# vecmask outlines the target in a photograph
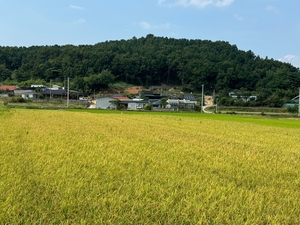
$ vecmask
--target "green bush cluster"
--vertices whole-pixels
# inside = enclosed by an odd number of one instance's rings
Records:
[[[297,113],[299,109],[297,105],[293,106],[289,106],[287,107],[287,111],[290,113]]]
[[[24,98],[20,97],[12,97],[8,99],[8,103],[23,103],[27,102]]]

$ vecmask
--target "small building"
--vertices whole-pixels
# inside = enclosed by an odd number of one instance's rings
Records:
[[[113,98],[120,101],[129,100],[130,100],[128,97],[124,96],[114,95]]]
[[[161,100],[157,100],[152,102],[152,106],[153,108],[157,108],[158,109],[162,107],[161,102]]]
[[[115,109],[116,107],[116,106],[113,102],[113,101],[117,101],[118,100],[112,97],[106,96],[98,98],[96,100],[96,107],[94,108],[101,109]]]
[[[10,96],[6,93],[0,93],[0,98],[6,98]]]
[[[284,103],[282,106],[282,108],[289,107],[296,107],[299,105],[295,103]]]
[[[143,109],[145,105],[149,103],[149,101],[141,100],[136,100],[130,99],[126,97],[120,96],[115,96],[111,97],[109,96],[105,96],[97,99],[96,100],[96,108],[99,109],[114,109],[117,107],[117,104],[119,105],[123,107],[124,109],[133,110]],[[116,103],[118,104],[114,103],[114,102],[118,102]]]
[[[46,97],[50,97],[50,96],[54,98],[67,98],[67,92],[65,90],[61,89],[55,90],[57,89],[53,90],[51,89],[47,89],[44,91],[40,93]]]
[[[132,110],[137,110],[142,109],[146,106],[145,105],[149,104],[149,101],[143,100],[139,101],[128,99],[130,100],[123,100],[119,102],[119,104],[124,106],[125,109]]]
[[[16,90],[20,88],[17,86],[5,85],[1,85],[0,88],[1,91],[9,92],[12,93]]]
[[[47,88],[47,86],[42,84],[33,84],[32,83],[31,88]]]
[[[185,93],[183,98],[186,100],[194,101],[195,99],[195,97],[192,93],[188,94],[190,93]]]
[[[257,96],[251,95],[245,96],[247,95],[240,95],[234,92],[230,92],[229,95],[229,97],[237,99],[239,98],[243,100],[245,102],[249,102],[251,100],[256,100],[257,98]]]
[[[30,87],[31,90],[36,90],[45,91],[48,87],[46,85],[40,84],[32,84]]]
[[[41,94],[36,92],[32,90],[28,90],[29,89],[25,90],[14,90],[14,96],[19,96],[25,99],[38,99]]]
[[[33,91],[28,91],[21,94],[22,98],[27,99],[38,99],[41,94]]]
[[[296,107],[297,106],[298,108],[299,102],[299,95],[297,96],[292,99],[287,103],[284,103],[282,107]]]
[[[183,100],[179,99],[168,99],[167,102],[170,106],[175,107],[189,109],[194,109],[196,104],[197,104],[197,101],[193,101],[184,99]]]
[[[14,90],[14,96],[22,96],[22,94],[28,92],[33,91],[29,89],[16,89],[18,90]]]
[[[52,87],[48,88],[52,90],[56,90],[65,89],[60,87],[62,86],[56,85],[52,85]]]
[[[163,94],[159,93],[154,93],[153,91],[143,90],[144,91],[139,91],[139,94],[140,98],[143,97],[148,99],[157,100],[161,99],[162,98],[167,98],[167,96]]]

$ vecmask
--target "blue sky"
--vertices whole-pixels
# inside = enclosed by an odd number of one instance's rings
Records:
[[[111,40],[130,39],[134,36],[138,38],[150,33],[159,36],[177,38],[197,39],[217,41],[217,40],[226,41],[237,46],[240,50],[251,51],[263,58],[267,57],[291,63],[296,67],[300,67],[300,19],[298,15],[300,0],[50,0],[0,0],[0,46],[25,46],[40,45],[93,44]]]

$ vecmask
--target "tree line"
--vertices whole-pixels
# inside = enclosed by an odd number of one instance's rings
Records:
[[[251,51],[243,51],[225,41],[178,39],[163,37],[157,37],[149,33],[146,37],[138,38],[134,37],[128,40],[121,40],[101,42],[94,45],[81,45],[14,47],[0,46],[0,83],[7,84],[29,85],[31,83],[40,83],[49,84],[50,80],[63,83],[67,77],[71,77],[71,87],[87,94],[107,88],[111,84],[117,82],[123,82],[135,85],[147,86],[163,84],[180,86],[183,91],[194,92],[200,91],[203,84],[206,88],[206,92],[212,93],[213,90],[222,97],[228,96],[228,92],[235,91],[241,95],[250,93],[259,97],[256,103],[263,105],[277,106],[297,95],[300,84],[300,70],[288,63],[283,63],[273,59],[263,58],[256,55]]]

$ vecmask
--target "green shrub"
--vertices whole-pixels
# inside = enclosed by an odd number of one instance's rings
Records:
[[[294,106],[289,106],[287,107],[287,111],[290,113],[297,113],[298,111],[298,106],[296,105]]]
[[[20,97],[12,97],[8,99],[8,102],[11,103],[25,103],[26,101],[24,98]]]
[[[152,109],[152,104],[148,104],[144,107],[145,109],[146,110],[147,110],[151,111]]]

